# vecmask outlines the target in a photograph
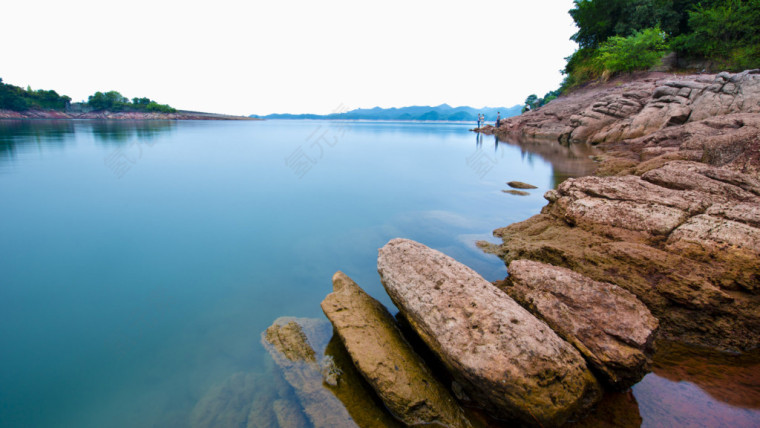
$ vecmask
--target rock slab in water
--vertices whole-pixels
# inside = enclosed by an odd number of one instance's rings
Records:
[[[288,318],[283,317],[275,321],[262,335],[262,343],[269,352],[277,365],[281,368],[284,377],[295,390],[304,411],[315,428],[350,427],[358,427],[341,402],[327,389],[323,385],[322,368],[317,360],[317,354],[303,330],[307,329],[318,330],[313,325],[316,320]],[[330,325],[323,321],[324,325]]]
[[[235,373],[220,385],[210,389],[197,403],[190,415],[189,426],[193,428],[231,428],[252,427],[263,428],[278,428],[278,421],[272,405],[277,401],[282,401],[281,407],[286,407],[291,402],[278,398],[278,393],[274,387],[272,374],[246,373]],[[298,407],[291,408],[291,412],[296,413],[300,411]]]
[[[608,383],[618,389],[626,389],[642,379],[648,371],[648,361],[653,351],[652,344],[659,324],[646,307],[631,293],[612,284],[596,281],[568,269],[528,260],[514,260],[508,266],[509,275],[503,288],[508,294],[543,320],[563,338],[575,346]]]
[[[574,415],[584,412],[601,397],[600,386],[587,367],[583,358],[573,346],[561,339],[544,323],[536,318],[511,298],[472,270],[444,254],[413,241],[402,239],[394,239],[379,250],[378,267],[382,282],[393,301],[422,339],[441,360],[470,397],[484,404],[498,416],[515,419],[534,426],[559,426]]]
[[[333,277],[333,292],[328,295],[321,304],[323,311],[330,320],[356,366],[380,397],[391,412],[407,425],[414,425],[435,423],[452,427],[464,427],[469,426],[462,410],[445,388],[434,378],[422,359],[415,353],[399,331],[392,316],[382,304],[368,295],[352,280],[342,272],[337,272]]]
[[[513,188],[518,189],[536,189],[537,187],[533,185],[526,183],[518,181],[509,181],[511,182],[507,182],[507,185]]]

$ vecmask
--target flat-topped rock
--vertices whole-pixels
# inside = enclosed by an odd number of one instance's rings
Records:
[[[368,295],[352,280],[342,272],[337,272],[333,277],[333,292],[328,295],[321,304],[323,311],[330,320],[357,368],[392,413],[406,425],[424,425],[433,423],[453,427],[466,427],[470,425],[456,401],[434,377],[423,361],[413,350],[401,334],[392,316],[382,304]]]
[[[575,346],[597,372],[602,374],[607,383],[618,389],[626,389],[642,379],[648,371],[648,361],[653,351],[652,345],[659,323],[642,302],[631,293],[615,285],[596,281],[568,269],[528,260],[515,260],[508,265],[509,276],[503,288],[508,294],[543,320],[563,338]]]
[[[393,301],[410,324],[428,346],[441,360],[467,394],[475,400],[484,404],[498,416],[520,420],[524,423],[539,426],[559,426],[574,415],[583,412],[600,398],[600,388],[579,352],[511,298],[472,270],[442,253],[410,240],[394,239],[379,250],[378,267],[382,282]]]
[[[533,185],[526,183],[518,181],[511,181],[506,183],[508,186],[517,189],[535,189],[538,187]]]

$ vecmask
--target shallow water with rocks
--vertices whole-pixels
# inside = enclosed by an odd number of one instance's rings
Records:
[[[396,236],[413,239],[452,256],[492,282],[507,275],[503,262],[475,247],[476,240],[492,240],[491,230],[534,216],[546,202],[541,196],[567,177],[590,173],[592,152],[580,147],[543,149],[505,143],[466,131],[472,124],[290,121],[247,122],[185,121],[0,121],[0,267],[0,427],[61,427],[310,426],[298,398],[261,343],[261,334],[281,315],[324,319],[318,303],[332,290],[330,279],[337,269],[346,272],[371,295],[395,311],[381,285],[376,270],[377,249]],[[756,426],[760,424],[758,361],[752,354],[719,356],[691,351],[655,361],[654,370],[630,391],[609,397],[580,425],[621,426],[623,421],[634,426]],[[516,179],[539,187],[524,197],[502,193]],[[344,350],[327,336],[324,345],[339,365],[345,363]],[[467,409],[480,424],[499,426]],[[367,387],[357,380],[351,397]]]

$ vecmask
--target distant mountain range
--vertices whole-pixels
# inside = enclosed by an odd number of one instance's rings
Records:
[[[324,115],[308,114],[272,114],[264,116],[250,115],[251,118],[275,119],[321,119],[344,120],[388,120],[411,121],[476,121],[478,113],[485,114],[486,120],[490,122],[495,121],[498,111],[501,115],[501,119],[521,114],[522,105],[517,105],[510,107],[487,107],[479,109],[465,106],[459,107],[452,107],[446,104],[437,106],[414,106],[398,108],[390,108],[386,109],[378,107],[370,109],[355,109],[347,112]]]

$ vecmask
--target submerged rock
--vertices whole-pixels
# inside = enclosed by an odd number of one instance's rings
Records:
[[[559,426],[574,415],[584,412],[601,397],[600,387],[576,349],[556,335],[546,324],[536,318],[507,295],[466,266],[439,252],[413,241],[394,238],[379,251],[378,268],[383,284],[393,301],[429,348],[439,357],[466,394],[501,417],[518,419],[527,424],[541,426]]]
[[[518,181],[509,181],[511,182],[507,182],[507,185],[513,188],[518,189],[536,189],[537,187],[533,185],[526,183]]]
[[[320,327],[314,326],[319,320],[287,318],[280,318],[262,334],[262,343],[283,372],[283,376],[294,389],[305,413],[315,428],[324,427],[358,427],[342,403],[323,385],[322,369],[317,358],[317,354],[305,334],[303,325],[315,330]],[[329,324],[323,321],[322,325],[327,326],[329,332]]]
[[[309,423],[298,406],[290,400],[278,399],[272,405],[278,424],[280,428],[309,428]],[[248,427],[255,428],[261,427],[262,425],[253,424]]]
[[[465,427],[469,425],[461,408],[442,385],[437,381],[420,357],[415,353],[403,337],[391,315],[382,304],[365,293],[358,285],[342,272],[337,272],[333,277],[333,290],[322,303],[323,310],[332,323],[357,368],[394,415],[407,425],[437,424],[452,427]]]
[[[341,401],[357,424],[363,428],[401,428],[402,424],[395,419],[386,408],[384,404],[377,396],[371,387],[357,370],[340,339],[337,335],[333,335],[325,351],[325,355],[330,358],[335,368],[340,372],[335,385],[326,384],[326,387]]]
[[[515,260],[509,264],[509,275],[503,288],[508,294],[543,320],[563,338],[575,346],[593,367],[611,385],[618,389],[626,389],[642,379],[648,371],[648,361],[652,355],[654,338],[659,324],[644,305],[632,294],[612,284],[594,281],[568,269],[528,260]]]
[[[236,373],[221,384],[209,390],[197,403],[190,415],[190,427],[195,428],[239,428],[243,427],[270,428],[277,428],[281,426],[278,422],[278,417],[273,405],[278,401],[282,401],[280,407],[288,407],[295,418],[300,411],[300,406],[293,406],[292,401],[282,397],[274,386],[273,378],[276,374],[270,373]]]

